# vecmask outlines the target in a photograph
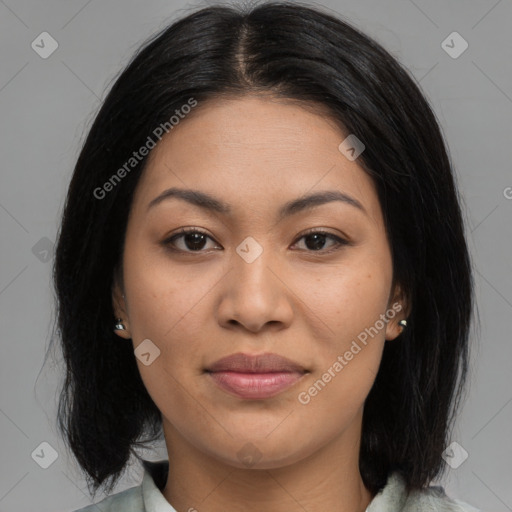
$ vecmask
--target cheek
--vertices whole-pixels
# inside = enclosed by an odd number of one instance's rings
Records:
[[[163,257],[149,257],[141,252],[134,251],[125,257],[125,281],[126,293],[130,300],[129,305],[130,328],[135,349],[144,340],[149,339],[157,348],[158,355],[150,365],[145,365],[140,358],[136,360],[141,377],[148,392],[158,408],[166,416],[174,417],[176,411],[186,410],[192,415],[197,404],[186,390],[196,376],[200,365],[201,343],[205,335],[197,318],[201,303],[210,288],[208,281],[196,279],[183,271],[178,272],[169,265],[165,265]]]
[[[386,313],[391,282],[391,261],[383,252],[377,258],[372,254],[355,258],[343,265],[330,269],[328,279],[306,279],[301,283],[306,304],[323,322],[316,322],[315,329],[311,334],[315,342],[316,364],[313,373],[300,390],[307,394],[304,401],[309,401],[311,408],[308,414],[314,412],[309,418],[314,422],[314,417],[322,417],[324,421],[329,421],[324,415],[333,407],[351,416],[361,407],[373,383],[379,367],[385,341],[386,323],[382,321],[381,316]]]
[[[338,431],[340,427],[349,423],[363,406],[378,373],[385,341],[385,324],[380,317],[386,310],[387,293],[375,293],[363,296],[361,300],[346,301],[340,306],[331,308],[332,317],[328,318],[331,336],[328,341],[315,343],[315,366],[311,374],[298,391],[296,398],[299,408],[304,408],[303,421],[313,431],[321,430],[327,436]]]
[[[205,329],[204,320],[213,318],[211,314],[205,314],[205,308],[209,308],[209,293],[221,276],[200,273],[195,269],[188,269],[172,266],[162,254],[155,255],[148,252],[127,249],[125,257],[125,284],[127,295],[130,299],[129,307],[130,327],[135,349],[144,339],[149,339],[158,349],[159,355],[148,367],[137,358],[137,363],[141,377],[148,392],[159,409],[166,414],[186,410],[193,414],[196,403],[182,387],[186,384],[187,388],[194,383],[202,367],[202,356],[205,350],[209,329]]]
[[[302,429],[307,432],[316,432],[319,438],[326,440],[338,435],[341,431],[349,427],[362,411],[367,396],[373,384],[379,365],[383,343],[375,342],[374,346],[364,348],[337,373],[332,366],[336,359],[329,359],[329,364],[311,379],[309,383],[299,390],[296,407],[297,411],[296,416],[301,418],[300,424]],[[330,373],[327,366],[331,368]]]
[[[180,266],[171,263],[162,252],[153,254],[135,250],[129,251],[127,246],[124,263],[125,271],[125,288],[130,299],[129,308],[130,322],[134,339],[152,336],[162,342],[176,337],[180,332],[193,330],[198,328],[197,314],[201,309],[202,302],[215,285],[220,276],[193,266]]]
[[[294,290],[303,301],[310,317],[312,313],[321,320],[319,333],[322,339],[337,339],[346,340],[356,336],[364,329],[373,325],[380,315],[386,310],[391,284],[391,262],[363,256],[349,259],[340,264],[316,269],[312,272],[302,273],[300,279],[295,279]]]

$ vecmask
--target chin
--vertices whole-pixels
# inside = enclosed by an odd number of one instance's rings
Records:
[[[257,438],[255,437],[249,440],[247,436],[237,439],[230,439],[229,446],[212,446],[212,439],[208,440],[208,449],[210,455],[228,465],[242,469],[267,470],[285,467],[298,462],[314,452],[314,447],[311,447],[311,451],[308,451],[306,446],[300,440],[295,437],[289,435],[285,438],[293,441],[288,447],[284,441],[283,437],[277,436],[271,440],[272,433],[270,437],[261,436]]]

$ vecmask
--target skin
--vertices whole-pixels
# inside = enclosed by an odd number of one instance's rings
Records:
[[[149,366],[136,359],[145,386],[161,413],[170,466],[169,477],[162,494],[179,511],[218,512],[229,510],[288,512],[336,510],[342,512],[364,511],[373,498],[361,479],[358,463],[363,407],[378,370],[384,345],[402,332],[398,322],[407,315],[399,288],[392,289],[392,259],[375,185],[357,162],[348,160],[337,148],[347,135],[335,122],[295,103],[258,94],[208,102],[198,107],[166,135],[152,151],[134,196],[127,228],[121,276],[113,288],[114,310],[127,328],[118,335],[133,340],[134,349],[147,338],[161,351]],[[254,354],[275,353],[296,361],[309,371],[300,381],[274,398],[246,400],[230,395],[212,383],[204,368],[222,357],[238,352]],[[403,309],[378,332],[306,406],[297,401],[300,392],[307,391],[350,346],[353,341],[399,301]],[[231,205],[232,212],[226,215],[203,210],[181,199],[171,198],[148,210],[148,204],[170,186],[204,191]],[[320,190],[342,191],[361,202],[366,213],[347,203],[332,201],[278,220],[277,211],[286,202]],[[191,237],[174,240],[175,253],[162,243],[182,227],[197,227],[208,234],[201,244]],[[264,250],[252,263],[247,263],[235,250],[250,235]],[[302,234],[312,228],[323,229],[350,242],[337,248],[335,239],[326,238],[323,244]],[[245,456],[256,453],[251,466]]]

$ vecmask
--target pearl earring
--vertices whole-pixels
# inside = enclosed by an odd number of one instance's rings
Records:
[[[114,328],[114,330],[117,330],[126,331],[126,328],[124,324],[122,323],[122,319],[120,318],[119,317],[116,321]],[[123,293],[122,298],[125,299],[125,295]]]
[[[120,318],[116,320],[116,323],[114,327],[114,330],[122,330],[126,331],[126,328],[122,322],[122,318],[121,320]]]

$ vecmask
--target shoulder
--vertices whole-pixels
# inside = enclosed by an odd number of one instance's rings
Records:
[[[447,495],[441,486],[432,486],[421,491],[414,491],[410,493],[406,500],[403,512],[431,511],[434,512],[481,512],[480,510],[461,500],[453,498]]]
[[[403,478],[400,474],[395,472],[390,475],[385,486],[374,498],[368,507],[366,512],[473,512],[481,512],[480,510],[460,500],[449,497],[441,486],[431,486],[421,490],[415,490],[407,494],[405,488],[405,482]]]
[[[103,512],[144,512],[145,508],[143,503],[142,492],[142,486],[140,485],[125,490],[110,496],[108,496],[101,501],[90,505],[73,512],[98,512],[99,509]]]

